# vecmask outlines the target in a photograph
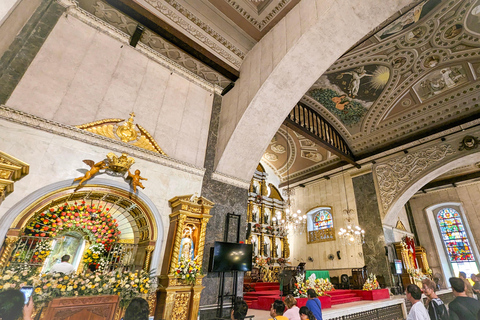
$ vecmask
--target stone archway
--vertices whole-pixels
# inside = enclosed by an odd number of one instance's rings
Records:
[[[383,220],[383,224],[386,225],[395,226],[397,219],[397,214],[413,195],[423,186],[437,177],[457,167],[468,165],[478,162],[480,158],[480,151],[478,152],[466,155],[460,158],[448,160],[443,163],[442,166],[434,169],[416,177],[416,181],[403,191],[401,195],[394,200],[387,211]]]
[[[127,187],[114,181],[96,178],[91,180],[89,184],[76,193],[71,184],[71,180],[58,182],[42,188],[29,195],[10,209],[0,220],[0,238],[3,239],[7,236],[17,237],[33,217],[49,208],[67,203],[69,204],[84,200],[94,203],[98,206],[107,204],[117,212],[116,217],[126,221],[124,228],[130,233],[119,240],[138,245],[141,258],[147,262],[150,270],[156,268],[160,260],[160,253],[162,248],[163,230],[163,224],[159,213],[154,204],[141,191],[133,198]]]
[[[221,109],[215,164],[216,173],[224,177],[232,177],[242,181],[247,187],[255,169],[271,139],[293,107],[317,79],[345,52],[369,32],[412,1],[408,0],[390,1],[364,0],[360,2],[338,1],[302,1],[289,12],[247,55],[240,69],[240,77],[231,91],[224,96]]]

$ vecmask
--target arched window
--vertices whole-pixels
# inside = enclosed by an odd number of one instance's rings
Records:
[[[335,240],[335,234],[333,225],[332,208],[324,206],[320,206],[312,209],[307,212],[307,228],[308,234],[307,239],[307,243],[313,243],[318,242],[331,241]]]
[[[327,209],[323,208],[313,214],[313,230],[319,230],[331,228],[333,227],[333,221],[331,212]]]
[[[436,214],[436,219],[448,258],[453,270],[453,273],[456,277],[461,270],[468,275],[473,274],[477,274],[478,270],[474,255],[472,250],[471,243],[468,236],[460,214],[455,208],[448,206],[440,209]]]

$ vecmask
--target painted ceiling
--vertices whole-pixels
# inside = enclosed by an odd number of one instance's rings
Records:
[[[480,72],[480,0],[450,1],[430,0],[419,2],[409,11],[399,17],[358,44],[339,59],[314,83],[300,101],[317,111],[321,116],[334,126],[347,142],[356,159],[365,158],[411,140],[435,129],[447,128],[474,118],[480,114],[480,107],[478,103],[480,84],[478,80]],[[339,166],[343,165],[338,157],[331,156],[317,163],[305,163],[297,144],[292,144],[293,158],[289,170],[290,178],[307,177],[312,170],[319,172],[337,162]],[[270,145],[261,161],[273,168],[275,172],[285,180],[285,164],[280,161],[270,161],[266,155],[273,153]],[[280,128],[275,137],[283,134],[284,130]],[[317,153],[323,154],[321,147],[317,147]]]

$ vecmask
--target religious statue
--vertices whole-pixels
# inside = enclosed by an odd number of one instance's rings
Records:
[[[253,250],[254,255],[257,255],[257,242],[254,240],[252,240]]]
[[[267,214],[265,211],[264,216],[264,224],[268,224],[269,218],[268,212]]]
[[[257,216],[258,210],[255,206],[252,211],[252,220],[253,222],[257,222]]]
[[[95,162],[91,160],[83,160],[84,163],[90,166],[90,170],[87,171],[83,177],[81,177],[74,179],[74,182],[80,180],[78,186],[74,189],[77,190],[80,188],[83,183],[90,179],[95,175],[101,170],[107,168],[107,164],[103,160],[97,163],[93,163]]]
[[[183,258],[185,260],[194,260],[194,246],[195,246],[194,242],[192,238],[192,229],[190,226],[186,226],[183,232],[183,236],[180,244],[180,248],[179,261]]]
[[[266,256],[270,256],[269,249],[269,243],[264,243],[264,255]]]
[[[135,174],[133,176],[130,171],[129,169],[128,172],[128,177],[130,177],[132,181],[131,182],[134,192],[135,194],[137,191],[137,186],[143,189],[145,188],[141,182],[140,180],[149,180],[146,178],[144,178],[140,176],[140,170],[136,169],[138,170],[135,170]]]

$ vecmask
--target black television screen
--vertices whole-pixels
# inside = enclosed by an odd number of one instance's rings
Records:
[[[211,273],[212,272],[245,271],[251,271],[252,267],[252,244],[246,244],[223,242],[215,242],[213,250],[213,257],[210,268]]]
[[[394,260],[395,270],[396,274],[402,274],[403,272],[403,265],[402,260]]]

